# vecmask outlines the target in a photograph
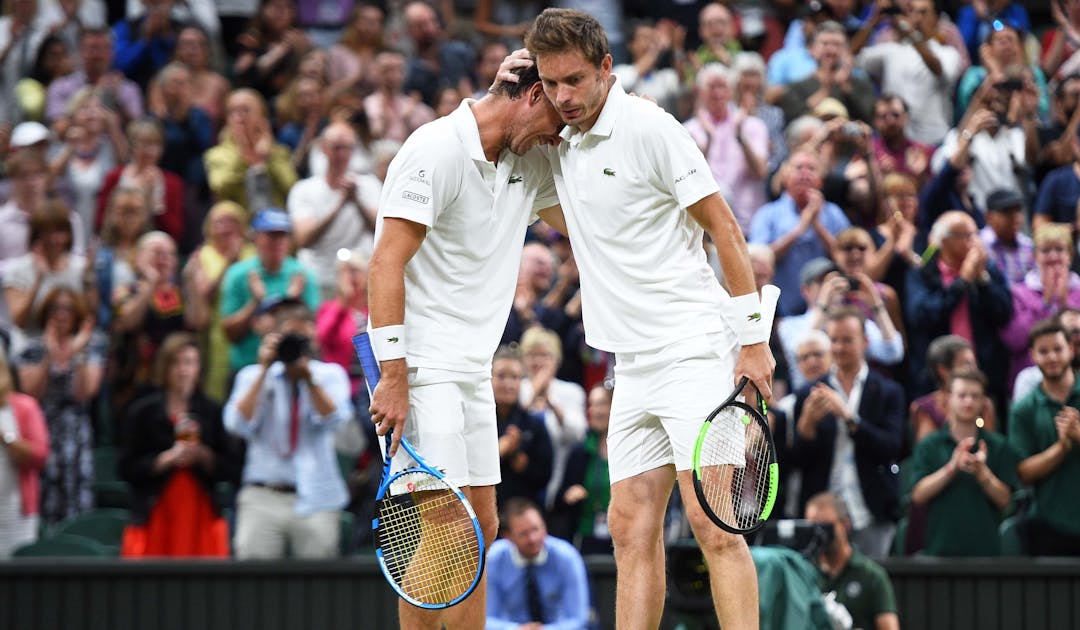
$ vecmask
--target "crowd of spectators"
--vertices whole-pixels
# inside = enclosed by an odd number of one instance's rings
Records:
[[[493,0],[423,2],[134,0],[11,0],[0,20],[0,153],[0,313],[5,365],[0,380],[0,552],[95,507],[95,475],[118,474],[131,488],[124,555],[329,556],[365,535],[338,528],[341,510],[365,516],[380,457],[349,337],[367,324],[366,271],[386,168],[410,132],[483,93],[544,2]],[[780,513],[801,516],[812,496],[832,492],[831,517],[863,554],[995,555],[1008,546],[997,528],[1006,516],[1029,553],[1078,553],[1080,530],[1065,489],[1080,475],[1080,391],[1073,370],[1080,362],[1080,279],[1075,251],[1080,183],[1080,1],[1055,0],[1032,20],[1023,3],[1000,0],[867,0],[660,2],[566,0],[554,4],[586,9],[604,23],[623,87],[650,97],[681,122],[704,154],[748,239],[757,282],[782,288],[773,344],[778,363],[772,416],[785,478]],[[548,530],[588,553],[608,553],[606,431],[612,391],[610,356],[589,347],[582,331],[577,269],[568,240],[541,222],[530,227],[511,313],[492,369],[503,476],[499,506],[518,500],[508,531],[542,513]],[[105,447],[119,452],[116,471],[96,470],[94,452]],[[185,541],[176,522],[212,534]]]

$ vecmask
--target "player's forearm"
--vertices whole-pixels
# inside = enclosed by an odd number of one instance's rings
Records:
[[[744,236],[727,204],[719,194],[714,194],[691,206],[688,210],[695,219],[708,231],[716,247],[721,267],[731,295],[738,296],[752,293],[756,290],[746,242]]]
[[[1024,484],[1034,484],[1055,471],[1061,464],[1068,452],[1060,441],[1055,443],[1042,452],[1021,461],[1017,468],[1017,472],[1020,479]]]
[[[405,300],[404,266],[388,263],[376,254],[371,260],[369,270],[369,317],[372,328],[394,325],[399,325],[404,322]]]
[[[982,490],[999,509],[1006,508],[1011,498],[1011,489],[997,477],[993,473],[987,466],[977,480]]]

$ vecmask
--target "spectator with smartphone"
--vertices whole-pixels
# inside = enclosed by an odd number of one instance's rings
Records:
[[[948,387],[948,423],[918,443],[912,457],[912,479],[916,480],[911,491],[913,505],[927,506],[926,544],[923,553],[934,556],[997,556],[1001,550],[998,527],[1013,490],[1020,485],[1016,473],[1018,456],[1002,434],[982,430],[980,413],[983,407],[987,380],[978,370],[969,369],[953,372]]]
[[[886,93],[903,93],[910,104],[908,134],[916,141],[932,145],[941,141],[953,122],[952,92],[961,72],[961,57],[955,49],[938,41],[936,32],[938,19],[933,0],[913,0],[905,14],[895,17],[893,23],[900,36],[899,41],[882,43],[862,50],[856,60],[856,65],[867,72]]]
[[[234,544],[237,558],[282,558],[288,545],[292,556],[303,558],[328,558],[338,555],[339,513],[348,501],[348,492],[340,473],[334,450],[334,430],[351,417],[349,378],[342,366],[315,360],[313,344],[315,326],[311,310],[301,301],[286,298],[271,306],[272,330],[259,341],[256,363],[240,370],[224,412],[225,429],[247,442],[247,456],[242,476],[243,486],[237,497],[237,517]]]
[[[1054,321],[1044,321],[1034,326],[1028,336],[1032,357],[1042,374],[1042,383],[1029,394],[1013,404],[1009,419],[1009,439],[1021,458],[1017,471],[1020,481],[1034,488],[1034,503],[1026,524],[1027,552],[1032,555],[1080,556],[1080,504],[1075,499],[1075,489],[1080,481],[1080,452],[1075,448],[1080,441],[1080,383],[1072,366],[1073,351],[1063,327]]]
[[[972,66],[965,72],[956,88],[958,110],[963,111],[967,109],[980,85],[987,80],[999,90],[1018,91],[1025,87],[1024,83],[1016,83],[1014,76],[1011,82],[1008,70],[1009,66],[1020,66],[1028,71],[1038,97],[1037,115],[1044,120],[1049,117],[1050,103],[1046,78],[1038,64],[1029,63],[1024,46],[1024,36],[1031,29],[1011,20],[994,19],[991,23],[991,27],[987,35],[979,40],[978,53],[973,59],[978,59],[981,63]]]
[[[848,303],[856,296],[863,296],[863,300],[874,306],[871,317],[865,317],[864,330],[867,341],[867,357],[874,361],[888,365],[895,365],[904,357],[904,345],[870,279],[863,274],[854,277],[841,274],[833,262],[824,258],[817,258],[808,262],[800,272],[801,291],[810,306],[804,314],[782,318],[777,326],[777,335],[784,343],[784,352],[787,364],[792,367],[798,365],[797,344],[810,330],[824,330],[830,313]],[[790,373],[792,391],[796,391],[809,382],[798,369]],[[787,343],[788,339],[796,343]]]

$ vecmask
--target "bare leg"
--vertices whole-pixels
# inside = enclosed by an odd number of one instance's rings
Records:
[[[717,617],[724,630],[756,630],[759,626],[759,606],[756,570],[746,542],[741,536],[728,533],[720,528],[703,512],[694,490],[691,471],[678,471],[678,480],[685,510],[695,536],[704,555],[709,574],[712,594]]]
[[[667,465],[612,484],[608,522],[614,545],[617,568],[616,627],[620,630],[655,629],[659,626],[663,611],[665,595],[665,555],[663,541],[663,518],[674,481],[673,466]]]
[[[400,627],[404,630],[439,630],[444,627],[448,630],[471,630],[485,627],[486,611],[486,571],[476,588],[470,596],[453,607],[441,610],[429,610],[416,607],[402,600],[398,602],[399,619]],[[477,487],[463,487],[462,490],[474,508],[484,534],[485,542],[485,550],[492,544],[497,531],[497,520],[494,486],[479,486]]]

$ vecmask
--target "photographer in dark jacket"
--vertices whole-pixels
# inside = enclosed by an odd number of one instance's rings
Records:
[[[206,556],[229,557],[228,529],[215,498],[214,487],[218,482],[235,480],[239,471],[238,456],[223,427],[220,407],[204,395],[199,386],[200,355],[196,338],[188,333],[173,333],[162,342],[152,378],[155,388],[135,400],[129,408],[123,430],[123,445],[119,462],[120,474],[132,487],[131,523],[125,530],[122,553],[126,557],[175,557]]]

